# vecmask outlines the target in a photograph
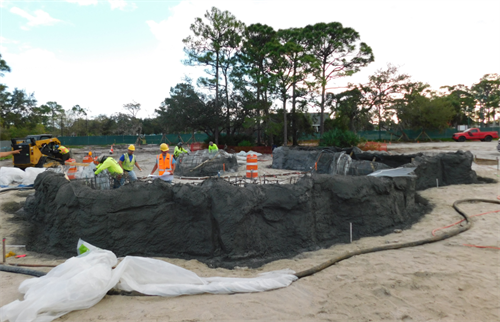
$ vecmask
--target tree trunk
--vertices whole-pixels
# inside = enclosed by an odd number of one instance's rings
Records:
[[[292,87],[292,111],[291,115],[292,127],[292,143],[293,147],[298,145],[297,135],[296,114],[296,66],[294,65],[293,75],[293,79],[294,81]]]
[[[219,52],[216,52],[216,76],[215,74],[216,80],[216,89],[215,106],[216,116],[217,116],[216,120],[214,138],[215,144],[218,144],[219,135],[218,134],[218,129],[219,115],[218,111],[219,105],[219,59]]]
[[[284,139],[283,146],[287,146],[288,141],[287,136],[287,119],[286,102],[286,92],[283,96],[283,102],[284,126]]]
[[[326,67],[324,67],[323,66],[322,73],[322,80],[324,81],[322,84],[322,92],[320,108],[320,137],[321,139],[324,133],[324,118],[325,100],[326,86],[325,75],[325,71]],[[324,66],[325,66],[326,62],[324,60],[323,65]]]
[[[224,74],[225,85],[226,107],[227,111],[226,116],[226,134],[229,138],[230,132],[230,109],[229,102],[228,87],[227,74],[227,70]]]

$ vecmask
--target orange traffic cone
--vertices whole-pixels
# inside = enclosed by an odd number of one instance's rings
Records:
[[[114,150],[113,149],[113,144],[110,149],[110,154],[113,154]]]

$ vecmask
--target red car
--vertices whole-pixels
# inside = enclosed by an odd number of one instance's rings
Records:
[[[453,134],[452,139],[459,142],[463,142],[467,140],[478,140],[490,142],[493,139],[499,139],[498,132],[494,131],[491,131],[481,132],[479,128],[471,128],[463,132],[455,133]]]

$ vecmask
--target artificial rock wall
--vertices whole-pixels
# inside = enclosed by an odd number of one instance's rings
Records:
[[[416,182],[416,190],[422,190],[436,186],[436,179],[440,187],[455,184],[466,184],[479,183],[476,174],[471,168],[474,157],[470,151],[459,151],[451,153],[441,153],[431,156],[420,153],[405,155],[390,155],[386,153],[378,153],[362,152],[358,148],[342,150],[346,156],[350,155],[352,161],[345,172],[350,175],[366,175],[376,170],[403,167],[417,167],[414,172],[417,177]],[[337,149],[297,149],[285,147],[281,147],[273,150],[273,168],[306,171],[311,171],[314,167],[315,162],[317,162],[317,173],[325,173],[332,174],[332,164],[336,163],[341,150]]]
[[[115,190],[97,191],[75,182],[69,182],[60,174],[46,172],[39,175],[35,182],[35,194],[28,198],[25,204],[23,216],[30,224],[27,246],[28,250],[69,257],[76,255],[76,245],[79,238],[104,249],[112,250],[117,256],[130,255],[197,259],[210,265],[231,268],[238,266],[256,267],[273,260],[291,257],[301,252],[349,242],[349,223],[353,223],[353,238],[386,234],[397,228],[407,228],[429,209],[415,193],[415,178],[384,178],[319,175],[307,176],[295,184],[248,185],[244,187],[234,186],[221,179],[207,180],[200,185],[172,185],[156,179],[153,183],[135,182]]]

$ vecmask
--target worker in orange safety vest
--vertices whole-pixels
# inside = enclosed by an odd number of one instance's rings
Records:
[[[160,154],[156,156],[156,162],[151,173],[152,176],[158,168],[160,176],[167,173],[172,175],[175,169],[175,160],[172,155],[168,154],[169,149],[168,145],[166,143],[162,143],[160,146],[161,153]]]

